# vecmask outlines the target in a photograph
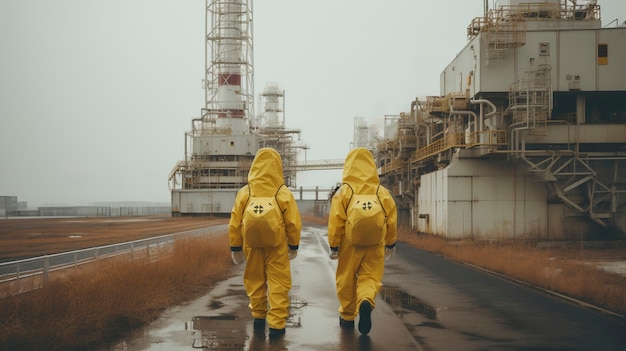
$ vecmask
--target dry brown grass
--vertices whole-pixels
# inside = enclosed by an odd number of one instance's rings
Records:
[[[181,231],[207,227],[228,222],[228,219],[211,217],[187,217],[147,216],[146,217],[92,218],[28,218],[0,220],[0,260],[12,260],[80,249],[91,247],[100,246],[170,234]]]
[[[481,242],[469,240],[459,241],[451,241],[431,235],[417,234],[406,228],[399,228],[398,240],[427,251],[440,254],[445,257],[485,268],[531,285],[566,295],[620,314],[626,314],[626,277],[598,269],[584,262],[589,260],[606,259],[617,259],[626,260],[626,251],[622,249],[613,250],[607,249],[542,249],[537,247],[535,243],[521,242]]]
[[[100,262],[55,280],[38,290],[0,300],[0,350],[71,350],[92,349],[114,342],[133,330],[139,328],[156,319],[165,308],[179,304],[209,291],[215,282],[225,279],[229,273],[230,261],[227,234],[216,238],[191,238],[176,241],[171,251],[161,260],[151,263],[141,260],[120,259]]]
[[[327,216],[321,217],[313,215],[304,214],[303,213],[302,218],[303,223],[305,223],[311,225],[318,225],[327,226],[328,224],[328,218]]]

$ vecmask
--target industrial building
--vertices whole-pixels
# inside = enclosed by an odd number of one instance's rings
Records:
[[[597,1],[512,0],[496,2],[493,9],[485,0],[483,16],[472,19],[467,27],[467,43],[441,72],[439,94],[406,102],[408,111],[395,115],[386,115],[382,138],[360,118],[355,118],[352,147],[369,147],[375,156],[383,183],[393,192],[400,211],[400,221],[418,231],[454,238],[470,237],[490,239],[509,238],[574,239],[597,236],[624,235],[626,227],[626,26],[602,24],[600,6]],[[298,152],[309,147],[300,142],[300,131],[285,128],[284,93],[276,83],[268,83],[259,97],[259,115],[254,113],[252,22],[251,2],[245,0],[207,1],[205,105],[185,136],[185,158],[176,164],[169,176],[173,215],[229,215],[237,190],[247,183],[247,173],[257,150],[262,147],[276,148],[283,158],[286,184],[295,191],[297,171],[341,168],[344,160],[330,160],[298,162]]]
[[[18,201],[18,196],[0,196],[0,217],[14,216],[21,210],[25,210],[27,207],[27,202],[23,201]]]
[[[579,239],[591,237],[605,238],[626,233],[626,26],[602,26],[599,4],[595,1],[497,1],[497,8],[490,9],[485,0],[484,16],[472,19],[467,28],[467,43],[440,74],[440,95],[407,101],[408,112],[386,117],[384,135],[373,148],[384,184],[393,190],[403,221],[418,231],[453,238],[499,239],[504,238]]]

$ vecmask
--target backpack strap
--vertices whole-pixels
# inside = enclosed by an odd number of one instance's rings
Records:
[[[377,187],[376,191],[376,195],[379,201],[381,207],[385,216],[385,221],[387,218],[387,213],[378,194],[378,191],[380,187],[380,183]]]
[[[275,194],[274,196],[276,200],[276,203],[282,216],[283,216],[283,223],[284,221],[284,215],[283,211],[280,207],[279,200],[278,202],[277,196],[280,190],[286,184],[281,184],[277,189]]]
[[[344,210],[346,213],[347,215],[348,208],[352,199],[353,195],[354,195],[354,191],[350,185],[349,183],[342,183],[350,188],[351,192],[350,198]]]
[[[244,214],[250,198],[251,196],[250,186],[248,185],[247,184],[248,188],[248,196],[244,205],[242,209],[241,217],[243,221],[243,214]]]

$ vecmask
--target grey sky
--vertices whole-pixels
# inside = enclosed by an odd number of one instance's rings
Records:
[[[201,87],[204,67],[204,0],[111,0],[104,2],[89,0],[0,0],[0,195],[15,195],[30,205],[53,204],[85,204],[98,201],[170,201],[166,177],[176,162],[183,159],[184,135],[204,104],[204,93]],[[344,158],[351,142],[354,117],[376,118],[405,111],[416,96],[439,95],[439,74],[466,43],[466,28],[472,18],[483,15],[483,0],[452,0],[446,1],[398,0],[383,1],[363,0],[258,0],[254,2],[255,94],[261,92],[267,82],[277,82],[286,92],[286,127],[302,129],[302,140],[311,147],[306,156],[310,160]],[[298,185],[329,187],[340,178],[341,171],[304,172],[298,175]],[[604,25],[615,19],[622,23],[626,18],[626,3],[622,0],[600,0]]]

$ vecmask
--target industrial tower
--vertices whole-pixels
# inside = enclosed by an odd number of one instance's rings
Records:
[[[205,105],[201,110],[201,117],[192,119],[191,130],[185,133],[184,160],[178,162],[171,172],[169,178],[172,201],[172,215],[194,215],[230,213],[237,190],[246,183],[248,170],[259,145],[259,137],[249,131],[250,119],[253,114],[253,56],[252,17],[251,0],[222,0],[212,1],[206,0],[205,39],[205,76],[204,81]]]
[[[237,192],[247,181],[247,175],[257,150],[262,147],[271,147],[276,149],[283,159],[286,184],[291,187],[295,186],[295,175],[298,149],[307,147],[299,144],[299,138],[294,138],[294,134],[300,134],[299,130],[286,130],[284,124],[284,91],[280,91],[277,84],[270,84],[262,95],[264,111],[262,116],[256,117],[254,113],[254,77],[252,0],[206,0],[205,34],[205,76],[204,80],[205,102],[199,118],[192,119],[191,130],[185,133],[184,160],[177,162],[169,175],[169,183],[173,216],[192,215],[229,215]]]

